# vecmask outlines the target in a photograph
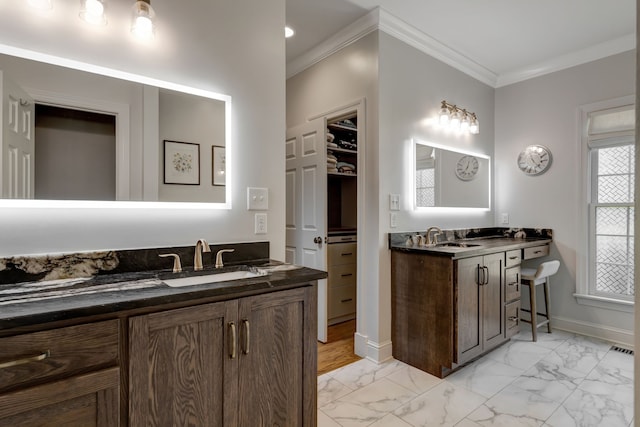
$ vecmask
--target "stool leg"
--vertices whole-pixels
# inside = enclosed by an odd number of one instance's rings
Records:
[[[547,277],[544,283],[544,294],[546,310],[546,314],[548,322],[547,325],[548,333],[552,332],[551,326],[550,315],[550,308],[549,287],[549,278]]]
[[[532,333],[532,338],[533,342],[537,342],[537,308],[536,299],[535,284],[534,280],[529,282],[530,303],[530,307],[531,313],[530,313]]]

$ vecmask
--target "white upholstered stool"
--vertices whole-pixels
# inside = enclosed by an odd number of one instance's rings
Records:
[[[551,333],[551,326],[549,312],[550,305],[549,296],[549,276],[553,275],[559,270],[560,262],[556,260],[544,262],[540,264],[537,269],[529,268],[525,268],[521,269],[521,284],[529,287],[530,305],[530,309],[525,309],[521,308],[520,311],[528,312],[530,315],[530,320],[520,318],[522,322],[531,323],[533,342],[537,341],[537,330],[540,326],[547,325],[548,332]],[[545,313],[538,312],[536,298],[536,289],[537,285],[543,285],[544,291]],[[546,319],[538,323],[538,316],[542,316]]]

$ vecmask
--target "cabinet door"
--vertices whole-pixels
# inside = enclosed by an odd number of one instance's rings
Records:
[[[305,287],[296,289],[241,299],[239,306],[239,421],[238,426],[294,426],[299,427],[316,426],[317,354],[315,308],[315,288]]]
[[[237,412],[237,354],[232,354],[237,301],[230,301],[167,311],[130,318],[129,331],[129,349],[130,353],[129,378],[130,405],[129,410],[130,426],[181,426],[192,425],[213,427],[239,425],[236,418]]]
[[[483,260],[482,256],[457,260],[457,327],[458,363],[463,363],[482,353],[482,328],[481,283],[484,277],[482,274]]]
[[[120,376],[118,368],[112,368],[66,379],[8,393],[0,394],[0,425],[16,427],[57,427],[61,426],[70,427],[119,427],[119,386]]]
[[[482,306],[483,350],[487,350],[505,340],[503,314],[503,270],[505,254],[502,252],[482,257],[485,268],[485,272],[489,275],[485,279],[485,284],[481,287],[482,291]]]

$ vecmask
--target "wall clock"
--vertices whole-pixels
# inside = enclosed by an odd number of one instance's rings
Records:
[[[474,179],[477,173],[479,168],[479,164],[478,159],[474,156],[469,155],[465,155],[458,160],[455,171],[457,177],[462,180],[467,181]]]
[[[541,174],[549,168],[551,164],[552,158],[550,150],[546,147],[539,145],[530,145],[523,150],[519,155],[517,160],[518,166],[522,172],[528,175],[533,176]]]

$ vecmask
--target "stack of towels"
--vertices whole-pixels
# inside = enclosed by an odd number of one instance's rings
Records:
[[[329,148],[336,148],[339,146],[334,142],[335,136],[328,131],[327,132],[327,172],[334,173],[338,172],[337,165],[337,158]]]

